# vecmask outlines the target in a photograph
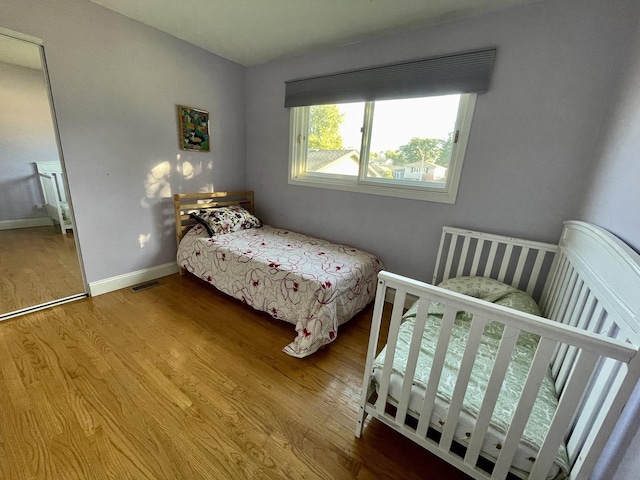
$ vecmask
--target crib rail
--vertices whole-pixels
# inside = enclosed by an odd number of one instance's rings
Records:
[[[443,229],[432,283],[436,285],[442,281],[453,277],[468,276],[476,276],[491,277],[528,293],[537,301],[540,297],[555,254],[558,249],[556,245],[446,226]]]
[[[360,436],[366,416],[370,414],[476,479],[502,479],[506,477],[528,420],[543,377],[549,367],[549,359],[560,349],[570,350],[575,358],[570,369],[563,371],[563,387],[558,406],[528,478],[545,479],[561,444],[572,439],[572,433],[576,428],[581,429],[580,438],[573,445],[571,478],[586,478],[592,465],[584,460],[591,455],[597,456],[613,425],[630,393],[629,385],[635,385],[639,375],[637,348],[622,338],[610,338],[605,335],[609,331],[586,331],[575,325],[565,324],[515,311],[387,272],[380,272],[374,310],[356,436]],[[541,337],[510,426],[491,474],[478,467],[482,447],[517,337],[522,332],[531,332]],[[469,437],[463,440],[463,454],[454,448],[454,437],[463,404],[467,386],[484,328],[488,321],[497,321],[504,324],[505,328],[475,426]],[[446,418],[437,440],[427,434],[435,427],[431,423],[431,415],[453,324],[457,311],[465,311],[473,316],[464,354]],[[444,313],[424,400],[420,412],[410,412],[408,408],[423,331],[429,319],[427,314],[429,302],[437,302],[445,306]],[[400,395],[394,399],[389,394],[393,358],[407,295],[419,298],[419,306]],[[388,288],[395,291],[388,334],[386,355],[377,391],[372,376],[384,311],[384,301]],[[616,370],[614,377],[607,385],[608,390],[599,399],[585,398],[582,393],[598,384],[599,374],[603,368]],[[389,410],[388,405],[395,405],[395,413]],[[406,422],[412,416],[418,423]],[[578,300],[588,302],[586,294]]]

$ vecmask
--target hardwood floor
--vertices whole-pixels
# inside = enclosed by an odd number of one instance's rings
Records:
[[[0,314],[19,310],[77,294],[84,293],[84,288],[73,233],[61,234],[58,226],[39,227],[5,230],[0,230]]]
[[[248,478],[397,479],[469,479],[464,475],[373,419],[368,423],[361,439],[356,439],[354,433],[371,313],[369,308],[341,328],[337,340],[311,357],[296,360],[280,351],[295,335],[293,326],[272,319],[220,293],[195,277],[174,275],[160,279],[160,286],[134,293],[127,289],[37,312],[0,323],[0,479],[225,479]]]

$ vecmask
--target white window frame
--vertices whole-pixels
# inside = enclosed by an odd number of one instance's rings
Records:
[[[308,122],[309,107],[292,107],[290,113],[289,184],[378,195],[453,204],[456,200],[472,119],[477,97],[476,93],[461,94],[456,123],[454,141],[450,163],[448,169],[446,188],[421,186],[395,179],[393,184],[388,179],[374,180],[366,177],[366,168],[369,151],[368,141],[370,137],[366,130],[372,126],[373,103],[367,102],[365,106],[365,118],[362,135],[361,158],[358,177],[310,172],[306,172],[306,165]]]

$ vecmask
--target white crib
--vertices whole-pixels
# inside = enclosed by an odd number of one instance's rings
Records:
[[[640,376],[640,360],[637,354],[640,343],[640,256],[618,239],[601,228],[583,222],[571,221],[566,223],[558,246],[447,227],[444,228],[433,283],[457,276],[483,276],[496,279],[532,294],[539,304],[544,318],[520,312],[387,272],[380,272],[355,436],[361,437],[367,416],[376,418],[476,479],[503,479],[510,473],[522,478],[541,479],[555,476],[556,454],[565,444],[568,460],[568,477],[574,479],[588,478],[617,420]],[[522,332],[530,332],[540,337],[513,416],[496,453],[488,453],[485,447],[497,398],[500,393],[516,340]],[[496,320],[505,326],[482,402],[472,427],[459,436],[466,391],[485,325]],[[551,375],[558,395],[557,407],[542,442],[525,471],[512,465],[544,375]],[[458,312],[467,312],[471,320],[466,345],[451,398],[439,423],[433,417],[440,391],[438,387],[452,328]],[[444,312],[426,387],[416,408],[414,378],[425,326],[432,321],[426,310],[435,302],[444,305]],[[408,298],[419,298],[419,303],[405,369],[393,395],[393,358]],[[384,366],[373,372],[382,322],[389,317],[385,313],[385,297],[393,302],[384,358],[378,359]]]
[[[73,229],[73,223],[65,191],[64,173],[59,162],[37,162],[35,163],[43,193],[45,207],[49,216],[55,224],[59,225],[62,234],[66,234],[66,232]]]

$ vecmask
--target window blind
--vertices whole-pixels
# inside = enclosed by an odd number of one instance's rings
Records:
[[[442,95],[460,93],[484,92],[488,89],[496,51],[494,48],[485,49],[399,63],[343,72],[308,78],[286,81],[285,107],[292,107],[389,99]]]

